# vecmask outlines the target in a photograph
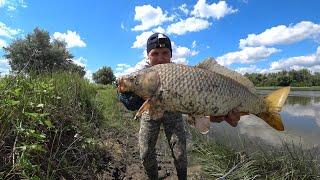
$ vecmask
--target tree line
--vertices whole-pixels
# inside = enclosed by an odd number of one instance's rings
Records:
[[[74,57],[71,53],[66,47],[66,42],[56,39],[51,40],[50,37],[49,32],[45,30],[39,28],[35,28],[32,32],[26,35],[25,37],[14,40],[13,42],[6,47],[4,47],[4,56],[9,62],[11,68],[10,75],[37,75],[55,73],[63,71],[63,72],[76,73],[83,77],[86,72],[83,66],[80,66],[75,63],[73,59]],[[93,73],[93,81],[100,84],[110,84],[116,79],[111,68],[107,66],[104,66],[97,71],[98,72]]]
[[[320,86],[320,72],[310,73],[312,72],[306,69],[302,69],[300,70],[292,70],[288,71],[284,70],[280,72],[264,74],[258,73],[253,73],[249,74],[247,73],[243,76],[245,76],[251,80],[255,86],[261,87],[272,86],[286,86],[301,87]]]
[[[4,57],[8,59],[11,70],[10,74],[38,75],[63,71],[73,73],[77,73],[83,78],[86,72],[84,67],[77,65],[73,60],[74,57],[66,47],[66,42],[57,39],[51,40],[50,37],[49,32],[43,29],[35,28],[32,32],[26,35],[26,37],[14,40],[9,46],[3,48],[5,52]],[[282,72],[263,74],[257,73],[245,74],[254,84],[256,86],[290,86],[299,87],[320,86],[320,73],[318,72],[312,74],[308,69],[300,69],[302,70],[280,71]],[[93,82],[100,84],[110,84],[116,79],[111,68],[107,66],[100,67],[100,69],[93,73]]]

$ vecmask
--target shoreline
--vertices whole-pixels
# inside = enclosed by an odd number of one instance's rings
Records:
[[[291,91],[320,91],[320,86],[313,86],[311,87],[291,87]],[[270,86],[266,87],[256,87],[257,90],[273,90],[281,88],[281,86]]]

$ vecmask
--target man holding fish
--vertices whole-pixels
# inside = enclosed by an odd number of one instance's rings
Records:
[[[160,125],[163,124],[165,134],[169,143],[177,173],[178,179],[187,179],[187,165],[186,142],[186,133],[181,112],[168,110],[162,111],[160,107],[161,105],[161,100],[153,104],[155,106],[148,106],[153,103],[148,96],[144,95],[149,93],[146,91],[156,91],[152,89],[154,84],[152,79],[160,74],[151,73],[147,79],[147,81],[144,87],[140,89],[140,96],[137,95],[136,89],[130,89],[123,81],[126,77],[118,79],[118,88],[119,98],[128,110],[138,110],[140,107],[140,124],[139,139],[140,157],[147,175],[149,179],[158,179],[158,167],[156,158],[155,147],[157,141],[160,128]],[[147,48],[148,64],[146,68],[147,69],[156,65],[171,63],[172,52],[171,41],[167,36],[161,33],[155,33],[149,37],[147,43]],[[211,122],[220,122],[224,120],[235,127],[240,119],[240,113],[237,107],[233,108],[224,115],[207,117],[207,121],[211,120]],[[135,83],[133,79],[129,78],[133,83]],[[159,105],[159,109],[155,107]],[[151,79],[151,81],[149,82],[148,78]],[[158,80],[156,83],[160,83]],[[145,101],[151,101],[149,103]]]

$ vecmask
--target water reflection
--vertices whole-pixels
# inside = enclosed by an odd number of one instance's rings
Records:
[[[285,128],[284,132],[276,131],[259,118],[253,115],[243,116],[241,119],[237,128],[233,128],[224,123],[218,124],[215,123],[211,124],[210,137],[214,137],[219,143],[222,138],[225,142],[227,135],[227,142],[233,144],[239,145],[239,137],[249,139],[251,144],[258,141],[262,141],[265,143],[273,145],[282,145],[283,141],[299,145],[305,148],[312,148],[320,145],[320,96],[318,96],[319,92],[295,92],[289,96],[282,110],[281,115]],[[259,93],[263,94],[269,93],[265,91]]]

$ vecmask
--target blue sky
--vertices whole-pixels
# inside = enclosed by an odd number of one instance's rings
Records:
[[[86,77],[90,78],[93,73],[103,66],[110,66],[117,76],[134,71],[142,67],[146,61],[145,44],[148,37],[153,32],[161,32],[169,35],[173,43],[173,62],[194,65],[209,56],[213,57],[221,64],[242,73],[249,72],[274,72],[284,69],[296,69],[307,68],[313,72],[320,72],[320,1],[316,0],[303,1],[299,0],[233,0],[223,1],[205,0],[183,1],[178,0],[170,1],[166,0],[158,1],[108,1],[102,0],[98,1],[52,0],[41,1],[19,0],[0,0],[0,47],[8,46],[14,39],[23,37],[37,27],[47,30],[52,38],[65,40],[71,53],[75,56],[74,61],[80,65],[84,66],[87,72]],[[9,72],[8,60],[3,57],[4,52],[1,47],[0,53],[0,72],[4,74]]]

